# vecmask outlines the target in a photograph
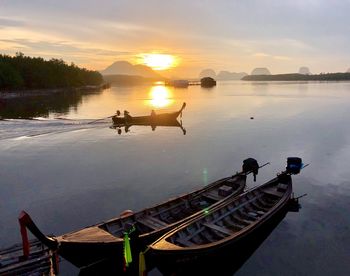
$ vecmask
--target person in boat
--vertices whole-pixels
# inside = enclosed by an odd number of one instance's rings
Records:
[[[156,114],[154,110],[152,110],[151,113],[151,117],[153,120],[156,116]]]
[[[155,111],[153,109],[151,112],[150,118],[151,116],[150,120],[151,118],[151,125],[152,131],[155,131],[156,127],[155,123],[156,115]]]
[[[126,110],[124,110],[124,116],[125,120],[130,120],[131,118],[131,116],[130,116],[128,111]]]

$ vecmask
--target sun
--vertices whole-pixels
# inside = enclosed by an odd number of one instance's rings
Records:
[[[168,87],[162,86],[163,85],[159,85],[157,86],[153,86],[150,91],[149,94],[150,99],[149,101],[150,105],[154,107],[159,108],[165,107],[169,105],[174,101],[172,97],[172,95]]]
[[[148,66],[152,68],[154,70],[164,70],[169,69],[176,66],[177,64],[177,59],[174,55],[167,54],[146,53],[140,55],[143,64]]]

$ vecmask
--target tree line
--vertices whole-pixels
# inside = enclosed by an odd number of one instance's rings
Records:
[[[80,68],[73,63],[69,65],[61,59],[52,59],[47,61],[39,57],[32,57],[26,56],[22,53],[16,53],[16,56],[0,55],[0,89],[40,89],[57,88],[80,87],[90,85],[100,85],[103,81],[102,75],[96,71],[88,70],[84,68]]]

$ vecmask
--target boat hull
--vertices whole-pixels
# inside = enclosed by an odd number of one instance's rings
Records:
[[[202,246],[195,246],[181,247],[175,246],[171,243],[165,242],[172,236],[176,235],[178,231],[181,231],[204,220],[205,216],[198,217],[185,223],[164,236],[150,246],[147,255],[147,261],[151,264],[156,264],[162,270],[168,270],[169,268],[186,270],[195,268],[198,270],[204,265],[208,265],[207,272],[211,268],[215,269],[218,264],[213,262],[213,258],[219,257],[221,252],[236,252],[240,250],[240,247],[255,240],[257,235],[282,215],[285,214],[285,211],[288,207],[288,203],[290,199],[292,191],[292,184],[290,176],[285,176],[290,178],[287,190],[278,203],[259,220],[255,223],[239,232],[217,242],[210,243]],[[235,199],[238,202],[242,195],[234,199],[230,199],[215,207],[209,211],[214,213],[221,209],[223,209],[228,205],[228,201],[234,202]],[[273,180],[263,185],[265,186],[273,182]]]
[[[151,125],[162,126],[166,126],[170,125],[171,126],[176,123],[178,115],[179,114],[175,113],[173,114],[164,114],[156,115],[155,117],[149,116],[132,117],[128,119],[124,117],[113,117],[112,119],[114,124],[118,124],[127,125],[125,124],[134,125]]]
[[[59,236],[49,238],[41,233],[29,216],[26,214],[27,221],[26,225],[30,231],[49,247],[53,250],[57,250],[62,257],[76,266],[81,268],[92,264],[97,263],[109,258],[114,258],[116,266],[122,267],[124,259],[123,254],[123,234],[125,230],[124,226],[130,223],[135,223],[137,230],[130,238],[131,250],[133,259],[137,261],[139,252],[144,250],[147,246],[177,226],[197,216],[199,212],[204,212],[200,204],[204,198],[210,197],[207,203],[211,206],[219,203],[226,198],[236,196],[243,192],[247,178],[246,173],[237,173],[236,175],[218,180],[202,188],[192,192],[169,200],[149,208],[144,209],[138,212],[115,218],[105,222],[88,227]],[[175,210],[176,209],[183,215],[175,219],[153,229],[143,223],[149,218],[157,222],[155,216],[164,215]],[[220,187],[230,185],[235,187],[231,194],[222,196],[213,195],[213,191],[219,192]],[[183,208],[187,205],[192,205],[191,213],[187,213]],[[142,228],[147,230],[141,232]]]
[[[178,254],[174,253],[162,254],[160,255],[151,250],[147,253],[146,260],[148,269],[156,267],[165,275],[233,275],[249,258],[259,247],[261,244],[279,224],[285,217],[289,210],[289,206],[284,206],[270,217],[271,218],[263,223],[258,227],[252,230],[249,235],[245,235],[236,240],[226,243],[219,247],[201,251],[196,251],[186,254]]]
[[[110,258],[112,255],[116,260],[120,260],[120,262],[115,262],[116,265],[122,266],[123,254],[123,246],[122,242],[110,242],[106,243],[100,242],[95,242],[91,243],[87,242],[61,242],[58,249],[58,254],[67,260],[71,263],[78,267],[83,267],[97,262],[103,260]]]
[[[159,114],[156,114],[148,116],[136,116],[138,117],[131,116],[123,117],[113,116],[112,119],[114,125],[141,125],[162,126],[171,126],[175,124],[176,124],[177,118],[181,113],[185,107],[186,105],[184,102],[180,110],[175,112]]]

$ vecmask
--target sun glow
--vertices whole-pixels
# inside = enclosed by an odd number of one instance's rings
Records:
[[[176,66],[178,61],[176,57],[172,55],[166,54],[162,54],[147,53],[139,55],[141,56],[142,63],[150,67],[154,70],[165,70]]]
[[[158,108],[164,107],[170,105],[174,101],[172,98],[171,92],[170,92],[169,88],[168,88],[164,86],[153,86],[150,91],[149,95],[150,99],[150,102],[149,102],[151,106]]]

